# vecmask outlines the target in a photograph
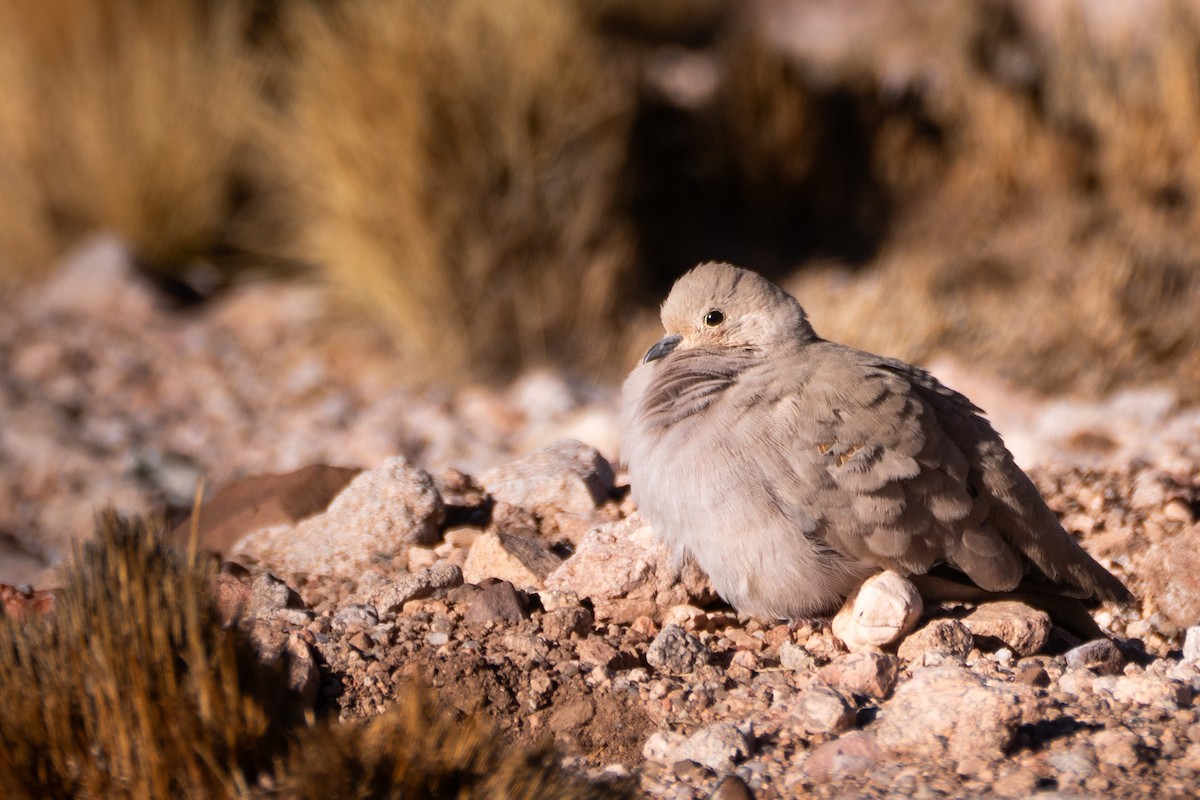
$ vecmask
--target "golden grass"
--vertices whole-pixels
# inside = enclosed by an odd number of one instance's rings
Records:
[[[146,264],[170,269],[210,248],[230,213],[231,186],[253,117],[260,114],[260,65],[245,41],[250,5],[236,0],[189,2],[122,0],[8,0],[0,6],[0,205],[6,209],[0,224],[0,276],[11,277],[43,272],[54,258],[92,230],[104,229],[120,235]]]
[[[346,298],[386,317],[416,372],[447,377],[460,373],[489,376],[509,374],[517,366],[551,361],[587,369],[603,363],[610,352],[605,340],[618,331],[619,289],[631,266],[632,247],[616,206],[632,104],[601,63],[599,51],[570,4],[544,0],[497,4],[482,0],[462,0],[433,4],[402,0],[349,0],[330,7],[296,4],[287,30],[297,55],[288,124],[295,127],[293,171],[302,219],[301,251]]]
[[[474,721],[454,722],[431,702],[428,694],[409,687],[394,706],[378,717],[358,723],[321,725],[303,734],[293,752],[283,764],[277,794],[294,800],[336,798],[360,799],[379,797],[456,798],[463,800],[580,800],[633,797],[631,781],[592,785],[566,775],[556,763],[554,750],[547,746],[521,750],[505,747],[487,727]]]
[[[52,617],[33,620],[0,619],[0,782],[10,796],[170,797],[238,795],[285,743],[282,734],[297,723],[300,709],[287,697],[285,664],[273,669],[257,662],[252,647],[235,632],[223,630],[209,595],[213,569],[189,566],[183,558],[158,543],[158,531],[108,515],[99,524],[98,541],[78,554]]]

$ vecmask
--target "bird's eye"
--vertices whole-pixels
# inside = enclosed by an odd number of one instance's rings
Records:
[[[705,315],[704,320],[705,325],[709,327],[716,327],[723,323],[725,319],[723,312],[718,309],[712,309]]]

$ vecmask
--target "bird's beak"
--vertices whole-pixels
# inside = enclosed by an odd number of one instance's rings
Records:
[[[659,359],[665,356],[674,350],[682,340],[682,336],[678,334],[672,334],[663,338],[654,344],[647,352],[642,363],[648,363]]]

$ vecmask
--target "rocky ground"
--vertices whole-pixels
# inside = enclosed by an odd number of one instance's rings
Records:
[[[0,582],[46,588],[54,583],[53,565],[89,530],[93,508],[109,502],[127,513],[189,508],[199,476],[209,489],[198,528],[199,545],[223,554],[220,603],[269,650],[285,646],[294,656],[293,682],[319,706],[349,719],[379,713],[413,676],[432,684],[444,706],[487,718],[511,741],[557,740],[571,768],[602,782],[630,775],[650,797],[918,796],[1195,796],[1200,765],[1200,412],[1179,408],[1167,391],[1138,390],[1097,403],[1034,398],[950,363],[932,369],[985,408],[1070,530],[1140,596],[1137,609],[1101,608],[1096,617],[1114,639],[1081,643],[1038,611],[1017,603],[928,609],[920,627],[893,652],[848,654],[821,619],[784,624],[739,617],[713,597],[702,573],[670,564],[632,505],[618,463],[614,392],[535,373],[505,389],[406,389],[385,343],[364,330],[333,322],[316,289],[268,284],[243,288],[198,311],[171,311],[130,276],[119,248],[102,242],[77,258],[55,282],[4,297],[0,325],[0,528],[7,551],[0,559]],[[11,586],[2,595],[9,610],[46,598]],[[185,523],[173,535],[184,545],[192,531]]]

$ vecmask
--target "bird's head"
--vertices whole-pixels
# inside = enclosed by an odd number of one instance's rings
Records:
[[[795,299],[777,286],[756,273],[723,263],[709,262],[697,266],[677,280],[661,309],[661,318],[667,335],[647,351],[644,362],[654,361],[676,350],[759,347],[770,348],[786,343],[798,343],[816,338],[803,309]]]

